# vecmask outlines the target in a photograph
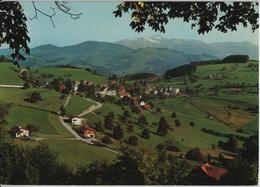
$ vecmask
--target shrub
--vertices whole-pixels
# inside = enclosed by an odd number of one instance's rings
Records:
[[[176,118],[175,123],[176,127],[180,127],[181,126],[181,122],[177,119]]]
[[[185,154],[187,155],[185,155],[187,159],[194,160],[194,161],[203,162],[204,160],[204,158],[202,154],[201,153],[200,149],[198,148],[193,148],[195,149],[191,149]]]
[[[136,136],[130,136],[128,139],[128,143],[131,145],[135,146],[138,145],[138,137]]]
[[[194,127],[195,126],[194,122],[190,122],[190,126]]]
[[[176,118],[176,113],[174,111],[171,116],[172,118]]]
[[[103,136],[101,140],[103,142],[101,143],[108,144],[112,144],[113,143],[110,137],[109,137],[105,135],[106,136]]]
[[[145,128],[142,133],[143,138],[147,138],[146,139],[150,138],[150,132],[148,128]]]
[[[124,136],[124,132],[120,125],[116,125],[118,126],[114,127],[113,132],[113,137],[116,139],[122,139]]]

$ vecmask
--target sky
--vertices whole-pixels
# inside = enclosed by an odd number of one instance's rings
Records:
[[[64,46],[71,45],[91,40],[94,41],[100,41],[113,42],[124,39],[132,39],[140,37],[160,36],[169,39],[173,38],[180,39],[192,39],[201,40],[207,43],[212,42],[217,42],[232,41],[239,42],[248,41],[254,44],[258,45],[258,30],[253,33],[250,28],[239,27],[237,32],[222,33],[214,30],[204,35],[199,35],[196,30],[192,30],[189,23],[183,23],[181,20],[171,21],[166,25],[166,33],[155,32],[148,28],[142,33],[138,33],[131,29],[129,25],[130,21],[130,15],[127,14],[120,18],[115,18],[112,12],[115,10],[118,3],[114,2],[70,2],[70,4],[72,11],[77,13],[81,12],[82,14],[79,19],[74,20],[67,15],[56,10],[56,15],[53,17],[56,27],[54,28],[49,18],[38,13],[38,19],[30,19],[35,15],[33,7],[31,2],[21,2],[28,20],[27,22],[30,39],[31,37],[30,47],[33,47],[45,44],[53,44],[59,46]],[[35,2],[36,6],[43,11],[52,14],[50,7],[55,7],[53,2]]]

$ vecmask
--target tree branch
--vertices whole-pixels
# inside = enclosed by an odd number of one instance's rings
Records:
[[[54,2],[57,9],[62,12],[68,15],[73,19],[78,19],[83,14],[81,13],[72,13],[71,11],[71,7],[67,6],[68,2],[63,1],[59,2],[61,1],[56,1]],[[53,16],[57,15],[56,14],[55,9],[56,8],[50,7],[52,9],[53,13],[51,14],[49,14],[43,11],[36,7],[35,2],[32,2],[35,14],[32,18],[29,18],[31,19],[29,20],[38,19],[38,13],[39,13],[45,16],[49,17],[49,19],[50,19],[52,23],[54,28],[55,28],[55,24],[53,20]]]
[[[37,19],[38,19],[38,12],[45,16],[49,17],[52,23],[54,28],[55,28],[55,24],[53,20],[53,16],[57,15],[56,14],[55,9],[51,7],[50,7],[53,11],[53,13],[52,14],[48,14],[44,12],[36,7],[35,2],[32,2],[34,9],[35,13],[34,17],[30,18],[30,20]]]

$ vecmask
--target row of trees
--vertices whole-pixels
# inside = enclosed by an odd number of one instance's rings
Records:
[[[171,146],[171,142],[167,142],[163,145],[157,146],[157,150],[149,147],[138,147],[125,145],[120,148],[120,152],[117,157],[113,162],[97,161],[93,162],[88,165],[81,165],[73,169],[57,160],[57,154],[52,153],[46,145],[39,144],[38,146],[26,147],[21,146],[8,142],[0,141],[0,164],[1,168],[0,173],[0,183],[5,184],[72,184],[76,185],[97,184],[113,184],[117,185],[121,184],[128,185],[132,184],[159,185],[170,185],[205,184],[207,178],[196,177],[193,172],[191,165],[187,161],[180,159],[174,157],[165,150]],[[242,150],[238,153],[238,157],[233,161],[219,160],[219,164],[226,168],[228,172],[225,176],[218,181],[207,182],[208,185],[215,184],[227,184],[231,185],[238,184],[249,185],[257,184],[258,152],[258,136],[251,136],[245,142]],[[186,157],[193,159],[200,159],[198,148],[186,153]],[[135,145],[136,140],[133,136],[127,140]]]

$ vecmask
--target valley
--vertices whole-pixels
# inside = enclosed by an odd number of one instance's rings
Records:
[[[250,61],[246,63],[241,63],[198,65],[195,73],[196,81],[185,81],[185,77],[179,77],[167,80],[160,76],[154,79],[136,80],[124,80],[120,77],[116,80],[109,80],[88,70],[66,67],[38,67],[28,68],[25,74],[21,75],[20,71],[26,67],[19,68],[9,63],[0,62],[0,70],[4,72],[0,74],[0,84],[24,85],[27,81],[30,87],[24,88],[0,88],[0,99],[1,103],[8,105],[8,114],[4,117],[6,133],[14,126],[20,126],[24,128],[30,123],[39,129],[31,137],[36,141],[26,141],[18,139],[14,139],[16,143],[25,145],[46,144],[54,151],[58,153],[60,160],[72,166],[87,164],[95,160],[106,160],[110,162],[118,155],[105,149],[118,150],[121,144],[130,144],[136,146],[147,146],[155,148],[162,144],[168,146],[167,151],[172,154],[183,159],[188,151],[198,147],[206,158],[209,154],[216,159],[221,154],[228,158],[234,159],[234,152],[222,147],[219,142],[227,142],[231,136],[237,136],[240,147],[246,138],[252,135],[258,134],[258,72],[258,61]],[[59,119],[61,115],[66,116],[71,119],[77,117],[83,119],[83,123],[95,129],[96,142],[92,145],[77,139],[63,126]],[[162,117],[166,120],[168,127],[167,134],[159,135],[158,126]],[[38,92],[41,98],[36,103],[29,100],[33,92]],[[106,91],[100,92],[105,89],[116,90],[117,94],[113,96],[109,95],[102,96],[96,93],[110,93]],[[90,110],[95,104],[91,100],[99,102],[102,106],[89,112],[83,112]],[[164,90],[171,88],[180,89],[173,95]],[[119,128],[123,133],[118,137],[115,133],[115,128]],[[146,109],[139,105],[142,101],[151,107]],[[77,133],[79,129],[77,125],[70,125]],[[132,95],[120,97],[120,94],[128,92]],[[134,97],[137,97],[138,105],[133,105]],[[61,113],[61,108],[65,104],[64,114]],[[158,90],[159,94],[154,94],[153,90]],[[69,96],[69,102],[65,103]],[[13,139],[9,134],[9,140]]]

